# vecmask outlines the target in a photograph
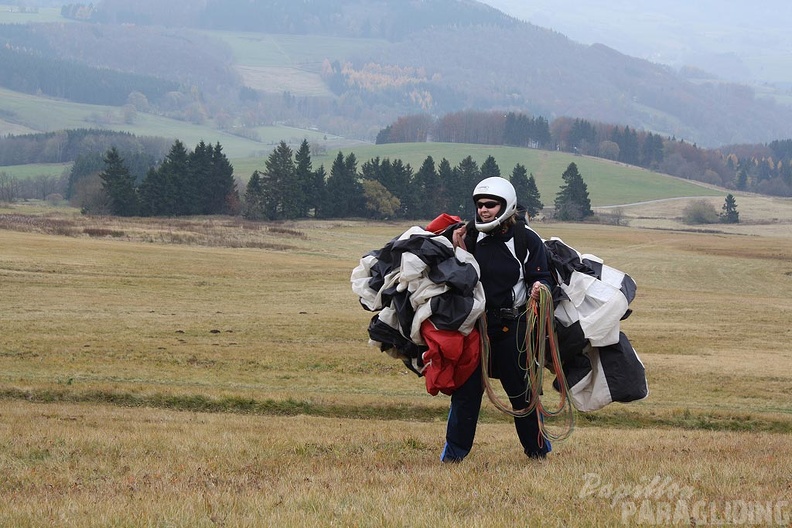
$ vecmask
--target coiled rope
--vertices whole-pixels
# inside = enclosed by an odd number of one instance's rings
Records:
[[[485,315],[479,319],[479,325],[481,344],[481,356],[483,383],[488,397],[495,407],[506,414],[516,417],[524,417],[538,410],[540,431],[545,438],[558,441],[568,438],[574,430],[575,414],[568,387],[562,367],[553,323],[554,315],[552,295],[546,287],[541,287],[539,293],[539,300],[531,299],[525,313],[520,315],[527,318],[526,331],[524,336],[517,336],[519,353],[525,356],[525,376],[527,387],[525,395],[528,405],[524,409],[514,410],[509,402],[505,403],[499,399],[491,383],[488,370],[490,361],[490,346]],[[551,409],[546,408],[542,400],[543,375],[546,366],[555,374],[560,397],[559,405]],[[551,431],[548,427],[545,418],[554,418],[562,417],[562,425],[560,431]],[[522,365],[522,356],[519,363]]]

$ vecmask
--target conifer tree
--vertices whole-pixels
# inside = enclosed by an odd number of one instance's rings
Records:
[[[187,174],[182,185],[182,198],[183,204],[180,214],[196,215],[201,214],[211,214],[208,206],[209,189],[212,176],[211,171],[211,161],[213,150],[211,146],[207,147],[204,141],[200,141],[194,150],[187,155]]]
[[[318,169],[313,172],[313,179],[314,183],[313,188],[313,203],[309,204],[313,210],[314,217],[319,217],[323,216],[322,206],[325,202],[326,192],[326,183],[327,175],[323,164]]]
[[[134,216],[139,214],[139,201],[134,182],[134,178],[126,166],[117,149],[113,146],[106,154],[104,159],[105,169],[100,175],[104,191],[108,197],[110,214],[121,216]]]
[[[481,178],[483,179],[491,177],[500,177],[501,173],[500,169],[494,157],[489,155],[481,166],[480,171]]]
[[[454,170],[457,172],[456,179],[458,183],[454,193],[453,203],[458,209],[457,214],[464,218],[475,218],[476,210],[472,198],[472,191],[482,178],[482,174],[477,163],[473,160],[471,156],[467,156],[458,165]]]
[[[222,151],[222,147],[218,141],[213,149],[209,146],[210,156],[210,165],[209,180],[204,191],[204,208],[205,214],[237,214],[232,205],[237,204],[238,208],[239,197],[235,179],[233,167],[227,157]]]
[[[301,144],[295,155],[295,177],[299,191],[299,204],[298,202],[299,217],[307,217],[310,211],[317,203],[316,196],[318,189],[315,188],[315,175],[312,169],[312,163],[310,149],[307,139],[303,139]]]
[[[739,223],[739,213],[737,210],[737,206],[735,197],[731,194],[728,194],[722,207],[722,212],[720,215],[720,219],[722,223]]]
[[[297,181],[292,149],[282,140],[270,155],[265,163],[265,169],[262,184],[264,197],[263,202],[267,219],[274,220],[293,219],[298,217],[300,212],[299,208],[301,200],[300,191]]]
[[[416,205],[417,201],[415,193],[413,193],[410,184],[413,177],[413,172],[411,166],[403,163],[401,159],[397,159],[392,162],[386,159],[383,163],[383,174],[389,174],[394,186],[393,194],[400,200],[399,216],[406,218],[416,218],[418,214]]]
[[[584,219],[589,216],[593,215],[587,187],[578,170],[577,166],[574,162],[570,164],[562,175],[564,183],[555,198],[555,215],[557,219],[568,221],[579,221]]]
[[[188,214],[186,204],[190,202],[192,190],[189,186],[188,153],[182,142],[177,139],[172,146],[170,151],[163,162],[158,168],[150,170],[141,184],[139,191],[141,202],[141,214],[148,216],[170,216]]]
[[[248,182],[245,194],[245,200],[243,212],[243,216],[251,220],[262,220],[266,218],[266,210],[264,204],[264,190],[261,175],[259,171],[255,170]]]
[[[345,158],[340,150],[332,165],[330,175],[327,180],[326,193],[323,208],[327,217],[338,217],[359,216],[363,206],[363,191],[357,176],[357,162],[355,156],[351,153]]]
[[[519,205],[523,207],[529,219],[535,216],[543,209],[544,205],[540,200],[540,196],[533,174],[528,177],[526,167],[518,163],[513,170],[511,177],[511,182],[515,189]]]
[[[544,205],[540,198],[540,194],[533,174],[531,173],[527,182],[527,197],[524,204],[529,218],[535,217],[544,207]]]
[[[189,161],[190,154],[185,146],[180,140],[176,140],[167,156],[158,170],[172,186],[172,192],[168,198],[165,215],[182,215],[193,214],[195,205],[197,201],[197,189],[193,186],[190,178]]]
[[[443,211],[442,205],[438,204],[438,199],[440,192],[440,184],[434,161],[431,156],[427,156],[419,169],[415,174],[411,183],[411,190],[416,196],[416,209],[417,217],[430,218]]]
[[[444,157],[440,162],[437,169],[438,178],[440,189],[438,201],[439,210],[443,212],[451,212],[451,190],[454,183],[453,169],[452,168],[449,161]]]

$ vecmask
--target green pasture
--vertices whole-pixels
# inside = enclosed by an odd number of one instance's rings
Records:
[[[60,22],[64,22],[69,20],[61,17],[60,12],[60,8],[38,7],[36,12],[27,12],[25,13],[19,12],[20,8],[16,5],[10,5],[4,3],[0,5],[0,24],[16,24],[37,23]]]
[[[247,86],[268,92],[288,92],[295,95],[313,97],[334,97],[319,75],[324,61],[347,60],[362,56],[388,44],[381,40],[302,35],[298,36],[292,35],[250,33],[238,33],[223,31],[206,31],[205,33],[228,44],[234,56],[238,70]]]
[[[19,180],[29,179],[41,176],[59,177],[71,169],[71,163],[61,163],[59,164],[34,164],[7,166],[0,166],[0,173],[4,173]]]
[[[228,44],[233,53],[238,65],[250,67],[299,67],[313,73],[319,73],[324,60],[340,60],[375,51],[388,45],[388,41],[376,39],[364,39],[309,35],[266,34],[246,32],[205,31],[205,33],[215,37]]]

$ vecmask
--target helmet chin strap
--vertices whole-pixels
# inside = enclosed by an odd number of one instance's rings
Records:
[[[477,214],[476,217],[475,226],[478,231],[486,233],[490,233],[506,222],[509,218],[513,216],[513,213],[505,216],[501,214],[491,222],[482,222],[479,216]]]
[[[495,230],[502,222],[500,216],[494,220],[490,222],[484,223],[480,222],[478,218],[475,223],[476,229],[481,232],[489,233]]]

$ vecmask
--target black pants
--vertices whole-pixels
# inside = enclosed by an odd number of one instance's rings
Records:
[[[528,406],[528,396],[525,366],[525,353],[520,353],[518,342],[524,341],[526,318],[512,319],[504,319],[488,317],[488,331],[493,370],[500,379],[501,385],[509,397],[513,410],[521,410]],[[448,418],[445,446],[441,455],[443,461],[462,460],[472,449],[481,402],[483,387],[480,366],[464,384],[451,395],[451,405]],[[536,410],[528,415],[514,419],[517,434],[526,455],[534,457],[543,455],[551,450],[550,442],[542,436],[539,426],[540,418]]]

